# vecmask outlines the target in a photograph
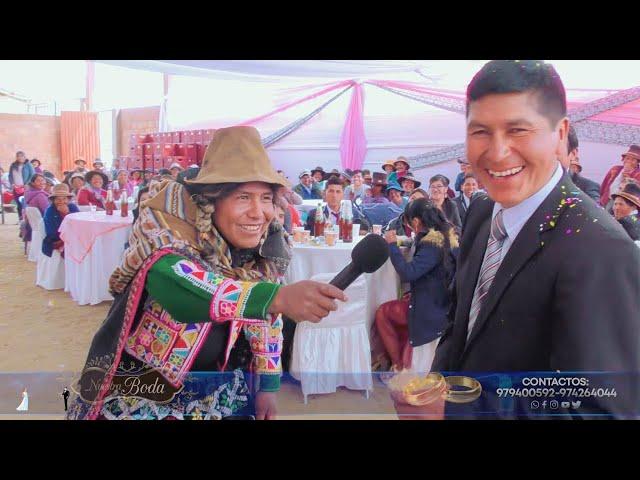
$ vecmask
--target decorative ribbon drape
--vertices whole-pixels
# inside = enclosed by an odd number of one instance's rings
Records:
[[[304,97],[298,100],[287,103],[266,114],[247,120],[238,125],[252,125],[275,114],[286,110],[302,103],[316,98],[329,92],[348,85],[353,85],[354,81],[350,80],[334,83],[333,85],[313,94]]]
[[[92,167],[94,159],[99,158],[100,147],[98,129],[98,114],[95,112],[86,112],[62,111],[60,119],[61,157],[62,171],[70,171],[74,169],[74,163],[78,158],[82,158],[86,161],[88,167]]]
[[[342,167],[346,169],[360,169],[364,161],[367,148],[364,126],[363,112],[364,108],[364,94],[362,85],[358,82],[354,86],[350,104],[341,138],[340,150]]]
[[[339,97],[348,91],[352,86],[350,85],[342,91],[317,108],[307,115],[295,121],[266,137],[262,141],[264,147],[268,147],[279,141],[298,129]]]

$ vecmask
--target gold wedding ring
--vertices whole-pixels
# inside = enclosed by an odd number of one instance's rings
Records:
[[[403,397],[408,404],[416,406],[424,406],[444,397],[447,389],[446,381],[442,375],[434,372],[429,374],[425,377],[416,378],[410,381],[402,390]]]
[[[447,389],[446,401],[454,403],[469,403],[479,398],[482,392],[482,387],[479,381],[470,377],[460,376],[451,376],[446,377]],[[451,387],[464,387],[466,390],[455,390]]]

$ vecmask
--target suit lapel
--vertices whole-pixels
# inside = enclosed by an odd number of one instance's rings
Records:
[[[546,231],[554,228],[558,219],[569,205],[564,199],[568,196],[574,196],[576,188],[566,173],[525,224],[513,243],[498,270],[477,318],[463,354],[467,352],[472,343],[477,339],[490,315],[500,300],[510,283],[530,259],[542,246],[541,235]]]
[[[475,287],[479,274],[488,240],[491,222],[491,213],[493,209],[494,202],[486,198],[484,202],[474,204],[474,208],[467,220],[467,225],[462,237],[458,263],[460,268],[458,269],[456,285],[457,305],[452,335],[452,339],[455,345],[454,354],[450,357],[454,361],[458,361],[466,343],[469,312]],[[457,366],[451,366],[451,370],[457,370]]]

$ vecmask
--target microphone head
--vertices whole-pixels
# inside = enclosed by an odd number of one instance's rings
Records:
[[[372,273],[381,267],[387,260],[389,256],[389,249],[388,244],[381,235],[374,234],[368,234],[353,248],[351,256],[353,264],[363,272],[368,273]]]

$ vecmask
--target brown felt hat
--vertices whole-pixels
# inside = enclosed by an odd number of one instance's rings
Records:
[[[287,186],[286,181],[273,167],[261,140],[258,130],[249,126],[236,126],[216,130],[206,152],[199,172],[194,180],[184,180],[187,184],[204,185],[228,183],[266,182],[264,183]]]

